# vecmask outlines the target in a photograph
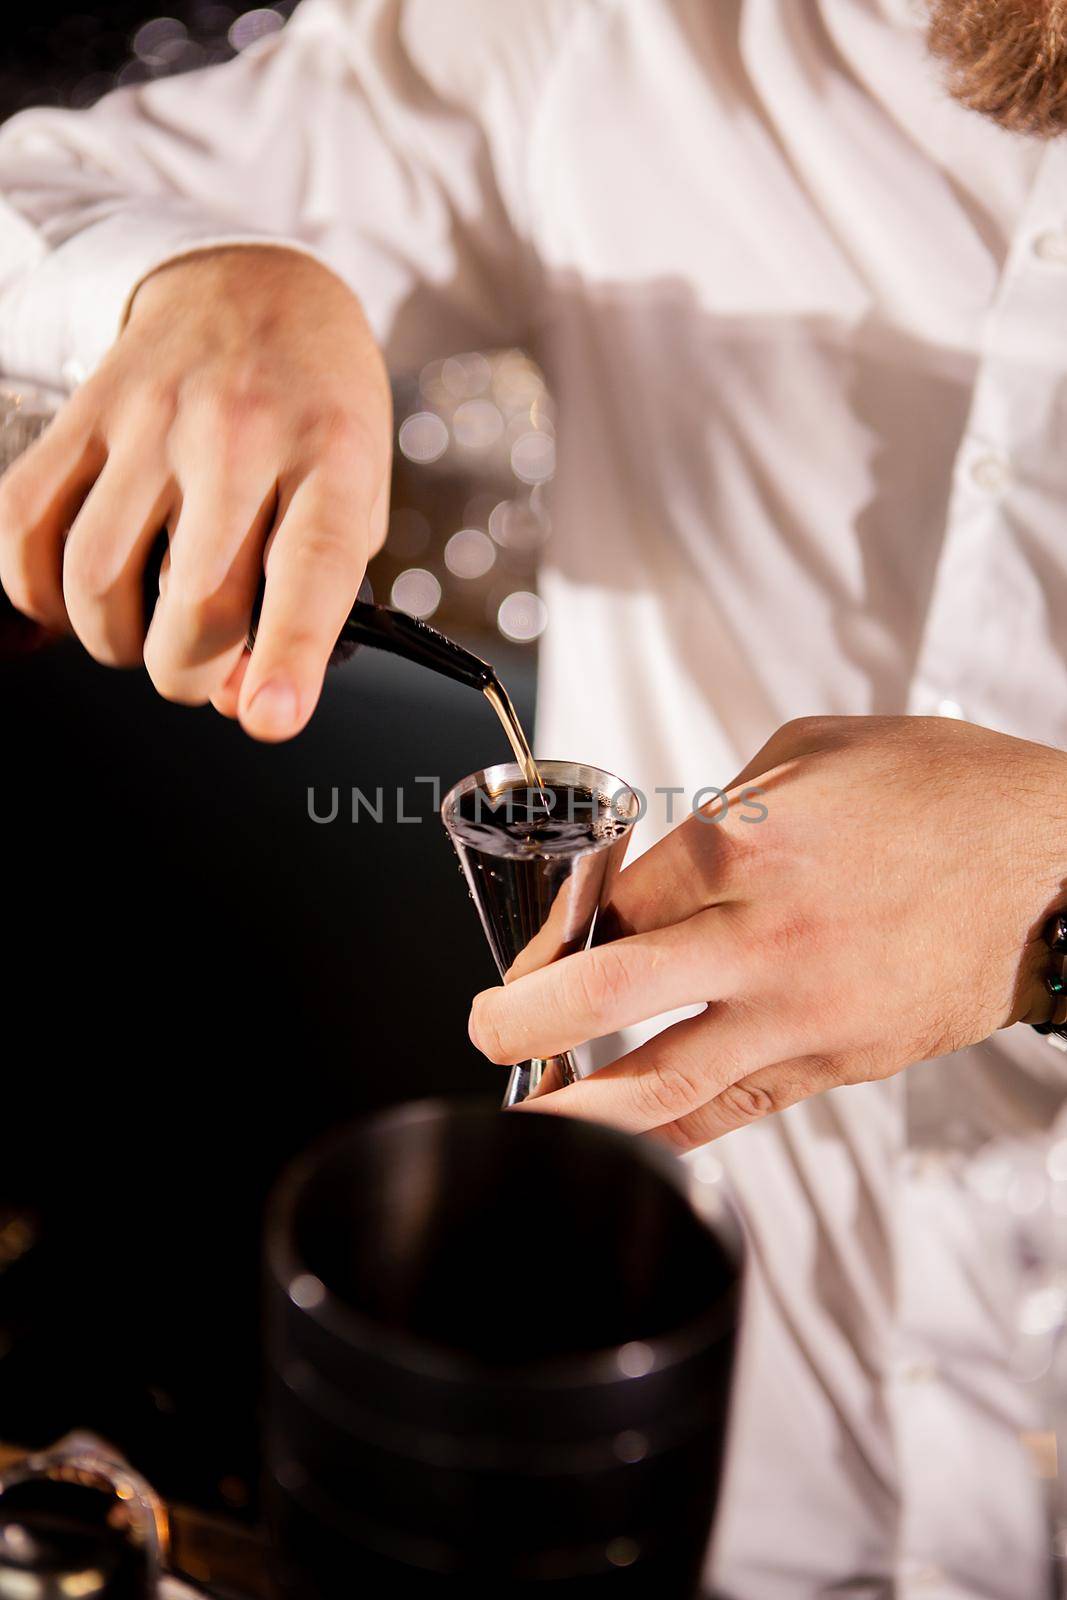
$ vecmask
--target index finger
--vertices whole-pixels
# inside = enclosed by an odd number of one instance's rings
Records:
[[[247,733],[271,742],[293,736],[306,724],[317,702],[329,656],[350,612],[365,571],[372,509],[358,493],[343,492],[318,468],[298,484],[269,543],[265,560],[265,587],[254,647],[239,691],[238,716]]]
[[[723,911],[715,907],[693,919],[574,954],[475,997],[470,1020],[470,1038],[490,1059],[501,1064],[556,1056],[581,1043],[683,1006],[727,997],[735,991],[742,978],[747,948],[737,937],[732,922]]]

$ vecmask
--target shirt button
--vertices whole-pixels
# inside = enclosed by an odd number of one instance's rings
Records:
[[[1048,230],[1038,235],[1034,241],[1033,248],[1037,257],[1044,261],[1061,265],[1067,265],[1067,232],[1060,230]]]
[[[992,493],[1002,490],[1007,484],[1010,478],[1010,467],[1005,457],[993,451],[986,451],[977,457],[971,464],[970,473],[973,482],[982,490]]]

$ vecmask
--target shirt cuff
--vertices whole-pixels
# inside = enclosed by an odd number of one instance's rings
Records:
[[[118,212],[80,230],[62,244],[25,265],[14,284],[7,284],[0,307],[0,369],[5,377],[70,390],[87,378],[122,330],[135,292],[151,273],[168,263],[211,248],[268,245],[310,255],[336,274],[336,269],[314,249],[297,239],[252,231],[220,232],[216,221],[198,216],[182,218],[171,205]]]

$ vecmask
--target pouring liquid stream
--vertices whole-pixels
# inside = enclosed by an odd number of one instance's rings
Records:
[[[492,666],[472,652],[418,618],[364,601],[357,601],[340,635],[339,646],[369,645],[400,656],[481,691],[496,713],[533,798],[536,794],[538,809],[546,813],[551,810],[551,801],[511,699]]]
[[[531,748],[507,691],[497,677],[494,672],[482,691],[497,714],[519,767],[531,792],[531,801],[535,790],[539,805],[547,815],[551,808],[543,780],[537,767]]]

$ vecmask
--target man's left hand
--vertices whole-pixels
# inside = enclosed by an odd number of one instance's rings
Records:
[[[471,1039],[499,1064],[549,1056],[672,1009],[706,1001],[705,1008],[577,1084],[525,1102],[530,1110],[583,1116],[658,1135],[685,1150],[832,1086],[887,1077],[910,1063],[956,1051],[1015,1021],[1043,1021],[1052,1006],[1041,982],[1049,957],[1040,935],[1047,914],[1067,901],[1067,755],[1058,750],[939,717],[804,718],[781,727],[726,792],[733,803],[717,823],[722,801],[691,817],[619,875],[607,922],[620,936],[476,996],[471,1013]],[[758,785],[767,816],[754,822],[738,791]]]

